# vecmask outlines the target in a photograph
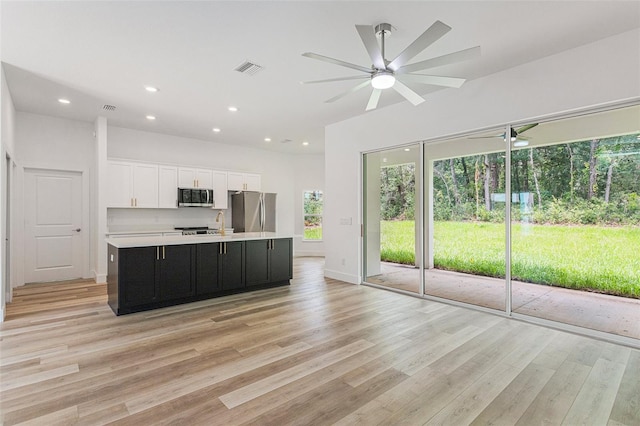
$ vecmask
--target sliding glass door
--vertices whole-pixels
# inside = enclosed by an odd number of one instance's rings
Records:
[[[640,106],[539,124],[531,123],[525,139],[516,143],[512,153],[512,268],[513,313],[521,314],[629,337],[640,338],[640,191]]]
[[[377,285],[414,293],[420,293],[420,222],[421,212],[420,203],[422,166],[420,144],[406,147],[366,154],[363,159],[364,179],[364,276],[366,282]]]
[[[514,125],[457,138],[363,154],[364,184],[364,282],[426,296],[469,304],[515,316],[547,320],[640,340],[640,171],[640,105],[561,119]]]
[[[505,310],[505,213],[506,209],[505,182],[505,153],[504,130],[493,131],[431,145],[425,147],[426,163],[430,165],[429,179],[430,183],[429,226],[432,235],[427,232],[427,267],[424,272],[425,294],[498,310]]]

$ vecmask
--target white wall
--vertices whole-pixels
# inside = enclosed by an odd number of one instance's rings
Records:
[[[427,96],[427,101],[417,107],[405,102],[370,112],[358,117],[328,126],[326,130],[325,153],[326,194],[324,227],[326,259],[325,275],[353,283],[360,283],[361,243],[360,233],[361,203],[361,177],[360,156],[361,152],[501,125],[526,121],[531,119],[622,100],[640,98],[640,30],[634,30],[483,78],[468,82],[460,89],[442,90]],[[342,218],[354,218],[352,225],[340,225]]]
[[[10,226],[7,230],[7,206],[9,205],[13,211],[13,191],[7,192],[7,163],[6,158],[11,157],[11,163],[15,162],[14,158],[15,136],[15,108],[6,81],[3,67],[0,65],[0,77],[1,81],[0,92],[0,117],[0,180],[1,186],[0,191],[1,195],[0,206],[0,241],[4,242],[9,235],[11,237],[9,251],[12,252],[14,247],[14,242],[13,235],[9,232],[13,226]],[[11,255],[11,266],[8,274],[5,268],[5,263],[7,255],[6,245],[3,242],[0,246],[0,320],[1,323],[4,319],[6,304],[10,299],[11,284],[13,280],[15,261]],[[13,165],[9,164],[11,174],[13,174]],[[15,215],[10,215],[11,221],[14,222]]]
[[[23,211],[24,203],[24,169],[29,168],[75,171],[82,173],[82,198],[83,212],[81,228],[90,232],[83,232],[83,277],[88,278],[92,277],[91,266],[91,239],[92,225],[90,204],[92,183],[91,177],[94,164],[95,150],[93,133],[95,128],[92,123],[71,120],[17,111],[16,116],[15,155],[16,161],[19,165],[16,178],[15,197],[16,217],[24,217]],[[24,227],[17,226],[14,235],[16,246],[15,254],[20,265],[16,273],[15,285],[22,285],[24,281]]]
[[[228,170],[252,172],[261,174],[262,192],[277,192],[277,231],[293,235],[295,219],[294,214],[294,192],[295,172],[292,166],[297,156],[207,141],[108,126],[108,158],[118,158],[158,163],[209,168],[223,171]],[[120,230],[128,225],[138,225],[147,222],[151,224],[167,225],[184,223],[185,217],[195,215],[193,219],[210,221],[215,219],[215,213],[209,209],[188,212],[184,209],[166,210],[157,210],[153,209],[132,211],[125,209],[109,209],[109,227],[118,226]],[[230,226],[231,222],[227,216],[225,225]]]
[[[324,256],[324,241],[303,241],[304,228],[303,219],[304,214],[303,207],[303,192],[310,190],[320,190],[324,191],[325,187],[324,183],[325,179],[324,174],[324,155],[296,155],[293,162],[295,173],[295,215],[296,221],[294,225],[294,252],[296,256]]]

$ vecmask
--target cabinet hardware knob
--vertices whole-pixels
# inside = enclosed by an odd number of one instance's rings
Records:
[[[82,231],[81,230],[81,228],[77,228],[73,231],[78,232]]]

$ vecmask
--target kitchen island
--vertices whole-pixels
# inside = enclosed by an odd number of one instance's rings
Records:
[[[292,274],[292,237],[273,232],[257,232],[253,233],[236,233],[224,236],[218,235],[198,235],[146,236],[115,238],[107,238],[108,250],[108,273],[107,282],[109,307],[118,315],[180,304],[242,292],[289,284]]]

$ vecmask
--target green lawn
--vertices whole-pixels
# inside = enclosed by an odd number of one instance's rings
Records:
[[[640,227],[556,226],[515,224],[512,228],[512,278],[516,280],[579,289],[586,289],[629,297],[640,298]],[[505,260],[504,225],[484,222],[434,222],[434,263],[437,268],[495,277],[505,277]],[[381,260],[409,264],[414,264],[414,221],[383,221],[381,231]]]
[[[304,232],[304,240],[322,240],[322,228],[323,227],[320,226],[316,227],[305,227]]]

